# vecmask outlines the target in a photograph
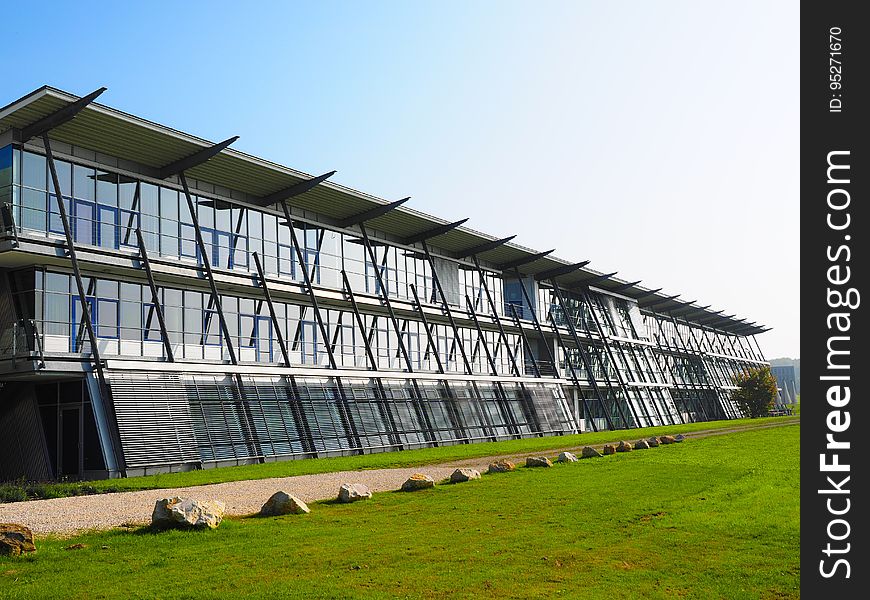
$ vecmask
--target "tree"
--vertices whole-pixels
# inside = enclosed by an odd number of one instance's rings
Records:
[[[751,418],[767,416],[774,404],[778,395],[776,380],[772,374],[769,366],[751,368],[746,372],[738,374],[735,378],[735,384],[739,389],[732,391],[732,399],[737,403],[743,414]]]

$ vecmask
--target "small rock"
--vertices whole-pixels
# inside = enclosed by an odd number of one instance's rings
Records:
[[[624,441],[620,441],[620,442],[616,449],[617,452],[628,452],[633,450],[633,445],[629,442]]]
[[[647,440],[648,445],[650,448],[654,448],[659,446],[659,442],[657,438],[654,436]]]
[[[674,437],[674,441],[677,443],[683,442],[685,438],[682,434],[678,434],[678,435]]]
[[[526,462],[526,467],[552,467],[553,465],[549,458],[545,457],[527,457]]]
[[[660,436],[659,440],[661,444],[665,444],[664,445],[676,443],[676,439],[672,436],[664,435],[666,436]]]
[[[436,485],[434,479],[427,475],[419,473],[417,473],[410,476],[401,486],[401,490],[407,492],[415,491],[432,488]]]
[[[650,444],[645,440],[642,439],[637,441],[634,444],[634,449],[639,450],[645,449],[649,449],[650,448]]]
[[[34,552],[36,548],[34,543],[33,534],[31,530],[25,526],[11,523],[0,523],[0,556],[18,556],[23,553]]]
[[[563,463],[577,462],[578,460],[577,456],[570,452],[562,452],[557,456],[556,462]]]
[[[77,543],[66,547],[64,547],[64,550],[76,550],[83,549],[87,548],[87,545],[82,543]]]
[[[582,458],[601,457],[603,456],[601,452],[589,446],[587,446],[582,449],[581,456]]]
[[[608,444],[603,447],[603,454],[606,455],[612,455],[616,453],[616,447]]]
[[[499,473],[511,471],[515,470],[515,465],[511,462],[507,460],[500,460],[490,464],[488,468],[487,473]]]
[[[479,471],[472,469],[458,468],[451,474],[450,479],[451,483],[455,483],[466,482],[475,479],[480,479],[481,475]]]
[[[260,516],[276,516],[290,514],[303,514],[310,513],[310,510],[306,503],[297,497],[282,491],[278,491],[270,497],[260,510]]]
[[[366,486],[362,484],[342,484],[338,494],[338,502],[343,503],[349,503],[365,499],[372,498],[372,491]]]
[[[225,510],[225,503],[216,500],[202,501],[175,497],[157,500],[152,515],[151,525],[156,528],[179,527],[205,528],[216,529],[221,523]]]

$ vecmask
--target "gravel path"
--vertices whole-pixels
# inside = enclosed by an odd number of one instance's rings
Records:
[[[228,515],[237,516],[255,513],[275,491],[282,490],[295,494],[307,502],[334,498],[342,483],[363,483],[375,492],[396,490],[413,473],[425,473],[437,481],[447,478],[456,467],[470,467],[483,471],[493,459],[511,459],[520,464],[530,453],[514,456],[483,457],[461,460],[443,464],[405,468],[348,471],[256,480],[248,480],[190,487],[104,494],[0,504],[0,522],[11,522],[25,525],[38,535],[51,534],[65,536],[87,530],[99,530],[128,525],[148,524],[155,503],[158,499],[175,496],[204,500],[218,499],[226,503]],[[694,432],[685,437],[698,438],[747,430],[789,425],[800,421],[790,419],[781,423]],[[555,456],[559,451],[546,451],[546,455]],[[627,430],[626,440],[635,440]]]

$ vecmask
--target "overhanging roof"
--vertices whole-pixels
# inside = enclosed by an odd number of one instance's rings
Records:
[[[99,103],[91,103],[74,118],[51,130],[50,138],[139,164],[156,177],[161,167],[192,155],[215,144],[210,141],[137,117]],[[209,160],[185,171],[188,177],[247,195],[251,201],[270,196],[312,179],[311,175],[227,147]],[[389,203],[382,199],[324,179],[309,190],[288,199],[288,205],[322,215],[336,224]],[[45,86],[0,109],[0,133],[12,128],[21,129],[79,99],[68,92]],[[557,277],[558,284],[567,288],[588,282],[596,287],[634,298],[643,297],[647,307],[670,297],[634,282],[628,282],[584,266]],[[366,222],[367,227],[403,239],[450,222],[401,205]],[[445,253],[458,256],[468,249],[496,242],[499,238],[464,227],[458,227],[436,238],[432,243]],[[488,263],[502,265],[520,262],[540,252],[509,241],[485,252]],[[548,255],[519,266],[521,273],[531,275],[554,270],[573,263]],[[765,327],[719,316],[707,325],[736,333],[759,333]],[[701,319],[716,314],[699,308],[686,313],[686,317]],[[653,308],[675,308],[683,304],[665,302]]]

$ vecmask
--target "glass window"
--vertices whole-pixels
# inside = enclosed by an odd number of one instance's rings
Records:
[[[47,177],[46,172],[46,162],[45,157],[28,152],[24,153],[22,168],[22,185],[42,190],[46,190]]]
[[[21,226],[24,228],[45,232],[46,228],[46,192],[25,188],[21,190]]]
[[[119,331],[118,327],[119,321],[119,301],[112,299],[99,298],[97,301],[97,336],[101,338],[119,339]]]
[[[142,183],[140,186],[140,213],[157,216],[159,214],[158,207],[158,187],[147,183]]]
[[[215,227],[217,230],[229,232],[234,230],[234,223],[231,223],[231,219],[232,213],[230,204],[223,201],[214,201],[215,213]]]
[[[240,327],[240,339],[239,343],[240,347],[252,348],[256,346],[256,331],[255,326],[256,322],[254,316],[242,314],[239,319]]]
[[[73,165],[73,196],[78,199],[94,201],[95,197],[96,171],[93,169],[77,165]]]
[[[182,224],[181,229],[180,252],[182,257],[197,258],[198,256],[198,250],[195,238],[195,230],[192,225]]]
[[[114,207],[118,206],[118,178],[117,174],[99,171],[96,173],[96,186],[97,184],[96,196],[97,202],[105,205]]]
[[[159,325],[159,321],[156,312],[154,303],[142,303],[143,339],[146,341],[162,341],[162,336]],[[167,322],[167,328],[170,326]]]
[[[13,157],[12,146],[6,146],[0,149],[0,189],[1,189],[12,184],[13,173],[12,162]]]
[[[205,310],[203,314],[203,329],[204,345],[214,345],[219,346],[221,343],[221,333],[218,313],[214,310]]]
[[[70,297],[65,291],[62,293],[52,293],[46,292],[44,296],[44,333],[48,335],[69,335],[70,317]],[[57,276],[65,278],[65,276]]]
[[[160,217],[163,219],[176,220],[177,222],[179,215],[179,195],[177,191],[165,188],[160,188],[159,196],[160,198]]]
[[[252,253],[256,252],[262,256],[262,213],[252,210],[247,210],[249,242],[249,251]]]
[[[119,207],[123,209],[131,210],[138,209],[138,206],[134,207],[134,201],[136,193],[136,179],[121,175],[119,179],[118,191]]]
[[[120,243],[120,218],[119,209],[101,204],[97,204],[97,245],[104,248],[117,249]]]
[[[204,198],[193,197],[194,201],[196,204],[198,218],[200,227],[211,228],[215,228],[215,217],[214,202]]]
[[[96,242],[94,232],[96,219],[94,203],[76,199],[73,205],[73,214],[72,225],[74,237],[76,241],[84,244],[92,245]]]

